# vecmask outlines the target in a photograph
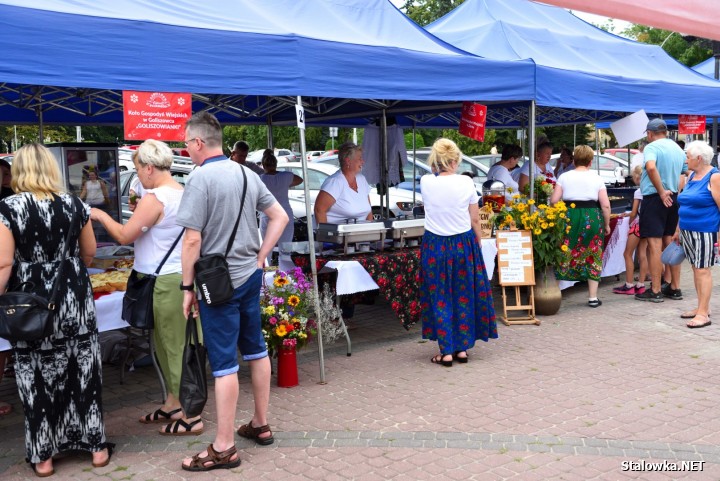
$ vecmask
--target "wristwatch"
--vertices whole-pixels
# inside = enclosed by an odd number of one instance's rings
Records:
[[[180,287],[179,285],[180,290],[185,291],[193,291],[195,288],[194,284],[186,285],[180,283]]]

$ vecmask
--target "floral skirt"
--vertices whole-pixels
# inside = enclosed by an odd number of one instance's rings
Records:
[[[601,210],[595,206],[591,208],[568,208],[569,224],[571,228],[564,241],[564,245],[567,246],[563,261],[556,269],[556,278],[560,280],[580,281],[593,280],[599,281],[602,268],[602,261],[604,237],[604,222]]]
[[[440,236],[426,231],[423,237],[421,256],[421,275],[420,294],[422,333],[424,339],[437,340],[442,354],[448,354],[473,348],[476,339],[486,340],[498,337],[491,288],[487,276],[481,249],[476,237],[472,231],[452,236]]]

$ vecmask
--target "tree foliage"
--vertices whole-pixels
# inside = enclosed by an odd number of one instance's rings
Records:
[[[406,0],[401,9],[405,14],[419,25],[424,26],[443,16],[464,2],[464,0]]]
[[[622,34],[627,37],[643,43],[655,45],[661,45],[668,54],[679,62],[690,67],[695,65],[703,61],[712,56],[712,49],[704,39],[686,38],[680,34],[666,30],[640,25],[634,24],[624,30]]]

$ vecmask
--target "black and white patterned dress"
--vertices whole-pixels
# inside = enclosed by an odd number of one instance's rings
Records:
[[[38,464],[58,453],[70,450],[101,451],[106,445],[101,396],[102,386],[101,359],[92,289],[87,271],[79,256],[78,239],[82,228],[89,220],[90,207],[74,196],[62,194],[46,200],[37,200],[32,194],[22,193],[0,200],[0,221],[11,230],[15,241],[15,262],[9,284],[11,290],[20,283],[28,281],[34,284],[34,292],[49,299],[57,271],[63,261],[64,267],[58,290],[54,334],[39,341],[13,343],[16,380],[25,415],[26,447],[28,461]],[[73,203],[77,212],[70,239],[69,257],[63,260],[65,238],[71,223]]]

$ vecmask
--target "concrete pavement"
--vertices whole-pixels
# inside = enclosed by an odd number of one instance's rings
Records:
[[[690,270],[686,263],[681,286],[685,300],[653,304],[610,293],[617,280],[605,279],[599,288],[603,306],[589,309],[584,285],[563,292],[563,306],[557,315],[542,318],[542,326],[499,326],[500,339],[478,345],[470,353],[470,363],[444,368],[428,362],[438,346],[420,339],[419,325],[406,332],[385,303],[358,307],[352,323],[353,356],[347,358],[343,339],[326,348],[326,385],[320,385],[317,352],[307,350],[299,355],[300,387],[272,388],[270,419],[277,443],[263,448],[238,437],[242,465],[232,471],[237,479],[268,480],[529,480],[720,479],[720,408],[716,405],[720,388],[720,322],[704,329],[688,330],[678,314],[694,307],[695,297]],[[177,479],[210,480],[229,476],[230,472],[189,473],[179,469],[182,458],[200,451],[212,440],[215,423],[214,397],[206,407],[204,435],[172,438],[153,433],[158,427],[139,424],[136,419],[153,409],[161,396],[151,367],[127,373],[125,385],[119,385],[119,368],[106,365],[104,394],[108,436],[118,447],[109,467],[92,469],[88,455],[70,455],[55,462],[56,480],[146,480]],[[13,403],[14,413],[0,418],[0,479],[6,481],[35,478],[24,460],[23,421],[13,379],[4,379],[0,385],[0,399]],[[248,422],[252,410],[247,368],[243,365],[237,423]],[[720,289],[720,271],[715,270],[714,298]],[[703,471],[668,472],[674,465]],[[713,311],[720,314],[720,300],[713,300]],[[623,462],[629,467],[645,471],[623,471]],[[496,306],[501,306],[497,288]]]

